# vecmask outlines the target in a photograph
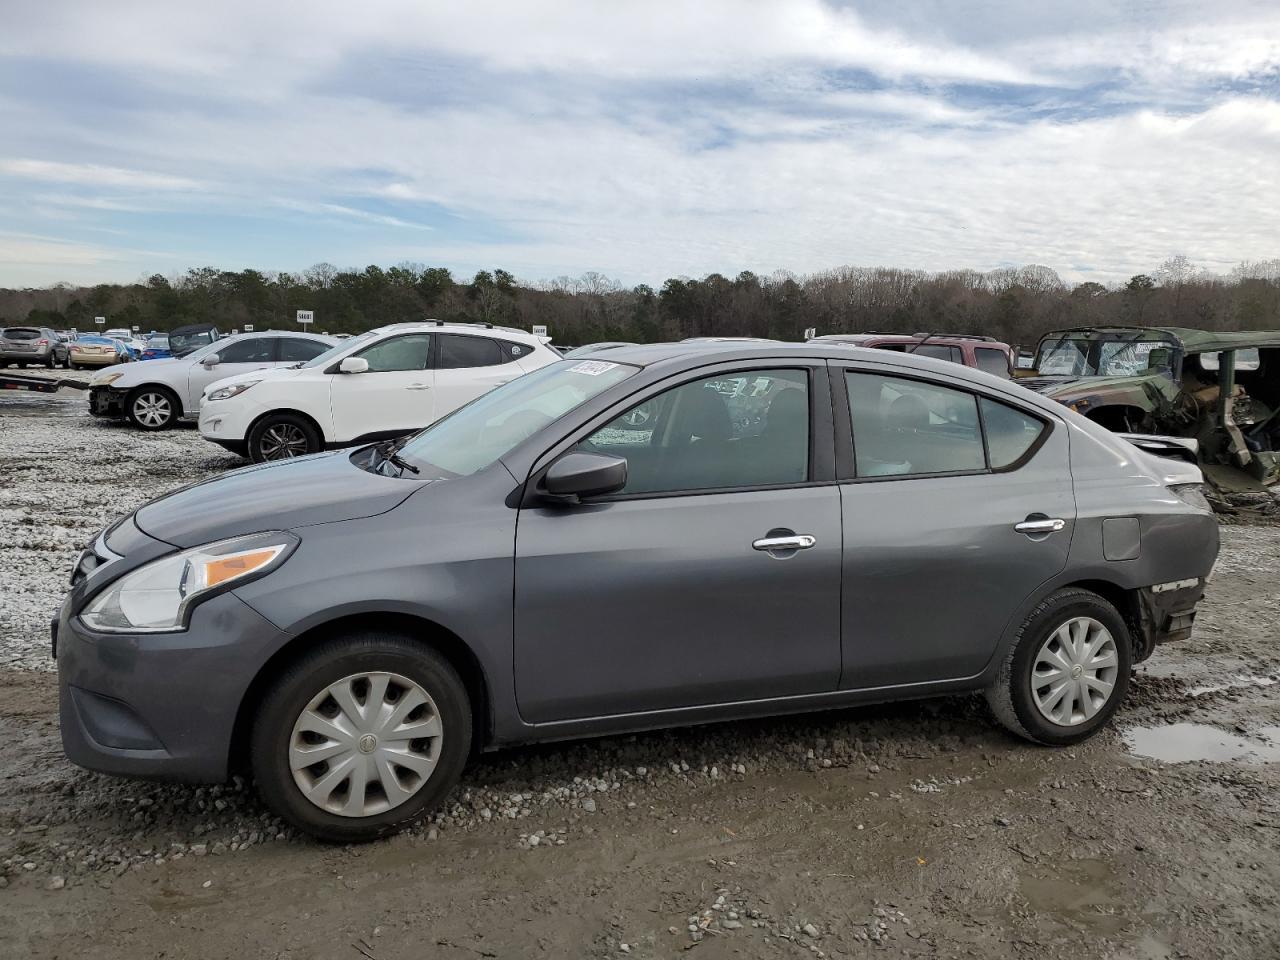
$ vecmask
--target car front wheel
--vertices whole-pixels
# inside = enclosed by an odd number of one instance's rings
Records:
[[[169,391],[155,387],[142,387],[130,394],[127,401],[126,408],[128,419],[138,428],[147,431],[156,431],[166,429],[173,425],[179,413],[177,397]]]
[[[322,449],[321,438],[313,425],[301,417],[290,414],[273,414],[265,417],[256,424],[249,433],[248,442],[249,458],[255,463],[292,458],[318,452]]]
[[[1108,601],[1089,590],[1069,588],[1054,593],[1039,604],[1026,619],[994,682],[986,691],[986,697],[999,721],[1010,731],[1038,743],[1061,746],[1075,744],[1088,738],[1109,722],[1126,695],[1132,661],[1130,634],[1122,617]]]
[[[363,842],[395,832],[430,812],[456,784],[471,749],[471,710],[465,686],[452,666],[434,651],[407,637],[367,633],[327,641],[288,668],[264,698],[252,732],[252,770],[266,805],[303,831],[331,842]]]

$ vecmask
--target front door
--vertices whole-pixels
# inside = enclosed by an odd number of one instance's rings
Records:
[[[1065,567],[1076,515],[1065,425],[1040,411],[928,380],[851,370],[842,372],[852,427],[852,445],[841,489],[844,523],[843,688],[853,689],[963,678],[978,674],[989,662],[1013,612],[1026,598]]]
[[[334,441],[345,442],[361,439],[378,439],[419,429],[432,422],[434,373],[431,369],[432,334],[412,333],[383,339],[353,355],[365,359],[369,365],[367,371],[353,374],[337,373],[330,376],[330,395],[334,428]]]
[[[838,486],[814,474],[812,418],[831,416],[825,369],[815,365],[789,369],[751,369],[692,379],[655,394],[584,439],[574,449],[623,456],[628,460],[628,485],[617,495],[574,506],[539,506],[522,509],[517,527],[515,581],[516,693],[524,720],[537,723],[832,691],[839,675],[840,500]],[[816,434],[830,444],[829,422]]]

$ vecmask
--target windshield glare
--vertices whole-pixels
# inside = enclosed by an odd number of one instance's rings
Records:
[[[1041,345],[1035,365],[1037,371],[1043,375],[1086,377],[1134,376],[1152,373],[1171,375],[1173,350],[1171,344],[1164,341],[1119,339],[1107,340],[1076,338],[1066,338],[1049,341]]]
[[[421,468],[421,478],[445,478],[471,475],[498,460],[526,439],[596,395],[638,372],[635,366],[598,360],[563,361],[554,363],[516,379],[469,403],[410,439],[400,451],[400,455]]]
[[[326,365],[352,349],[364,344],[380,335],[378,331],[372,330],[361,334],[357,336],[341,340],[334,346],[302,365],[301,369],[308,369],[322,367]]]

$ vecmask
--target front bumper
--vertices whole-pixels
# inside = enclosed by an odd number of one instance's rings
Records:
[[[92,414],[98,416],[121,417],[125,416],[125,403],[128,392],[107,386],[97,386],[89,388],[89,407]]]
[[[54,628],[59,679],[61,734],[66,757],[81,767],[110,774],[192,782],[222,782],[228,778],[237,716],[243,697],[259,669],[289,637],[230,592],[210,598],[193,610],[189,629],[181,633],[124,635],[92,633],[71,614],[70,600],[64,603]]]
[[[242,395],[231,400],[217,401],[204,400],[200,407],[198,422],[199,431],[205,439],[233,449],[246,441],[250,426],[269,409]]]

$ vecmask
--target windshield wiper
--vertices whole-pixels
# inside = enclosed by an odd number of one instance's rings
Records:
[[[420,469],[416,466],[399,456],[398,452],[407,438],[388,440],[374,445],[374,451],[382,458],[380,463],[374,465],[375,469],[379,468],[382,463],[389,463],[398,468],[402,472],[407,471],[416,475],[420,473]]]

